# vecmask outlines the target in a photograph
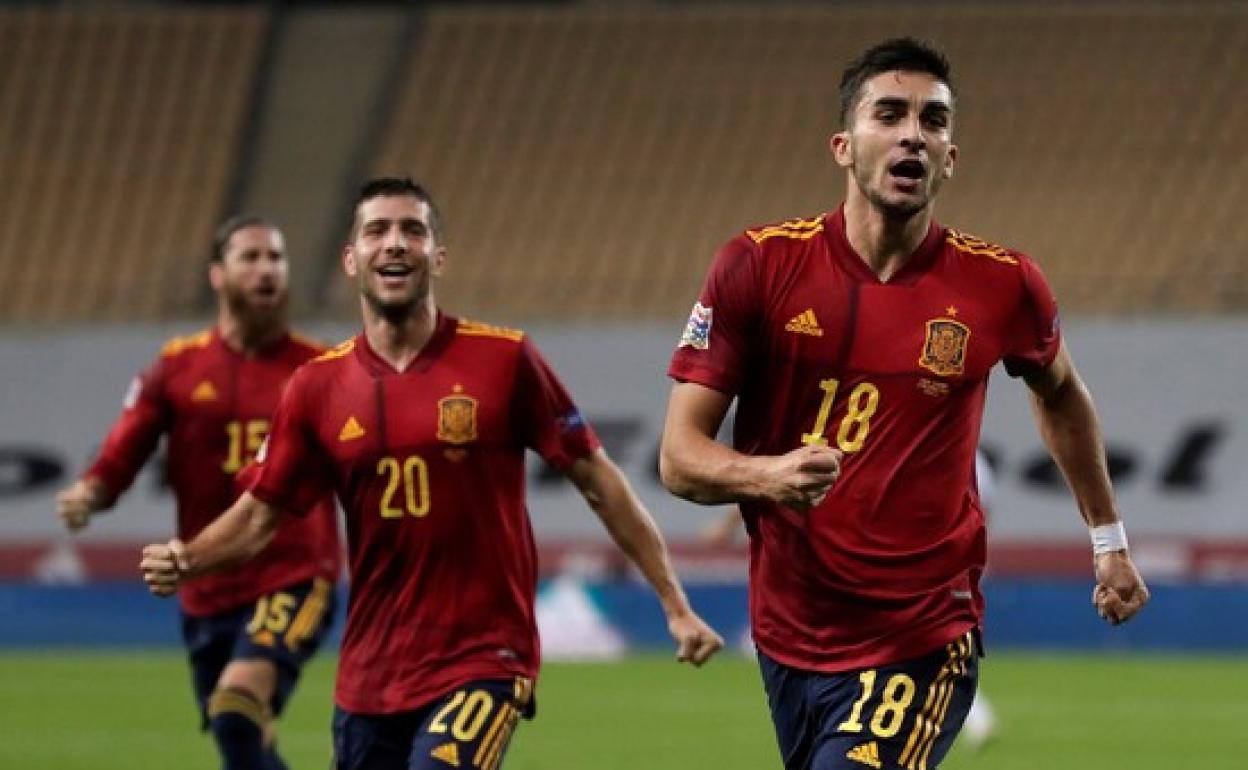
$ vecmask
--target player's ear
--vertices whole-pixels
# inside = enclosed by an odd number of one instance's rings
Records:
[[[358,268],[355,251],[351,245],[345,245],[342,250],[341,255],[344,272],[350,277],[355,278],[358,272]]]
[[[433,255],[432,275],[437,276],[441,276],[445,269],[447,258],[447,253],[446,248],[442,246],[438,246]]]
[[[829,147],[836,163],[843,168],[847,168],[851,166],[852,162],[852,144],[850,135],[847,130],[843,130],[832,135],[829,140]]]
[[[953,170],[958,153],[958,146],[951,144],[948,151],[942,173],[945,179],[951,178],[953,174]]]
[[[221,291],[224,285],[224,264],[220,261],[215,260],[209,263],[208,277],[211,288],[216,292]]]

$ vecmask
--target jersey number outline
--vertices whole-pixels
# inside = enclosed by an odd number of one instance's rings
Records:
[[[384,456],[378,460],[377,475],[388,475],[385,489],[380,500],[379,511],[382,518],[393,519],[409,515],[417,517],[425,517],[430,511],[430,493],[428,469],[427,463],[418,455],[410,455],[401,462],[393,456]],[[394,506],[401,486],[402,496],[403,507]]]
[[[879,390],[873,383],[860,382],[850,393],[847,399],[847,411],[836,432],[836,445],[842,452],[853,453],[861,450],[870,431],[870,421],[878,409],[879,401]],[[840,384],[839,380],[830,378],[821,380],[818,385],[824,394],[813,426],[810,432],[802,434],[801,442],[806,445],[828,445],[828,440],[824,435]]]

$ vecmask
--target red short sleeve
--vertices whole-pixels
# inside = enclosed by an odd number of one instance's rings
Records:
[[[1018,309],[1012,324],[1003,359],[1008,374],[1015,377],[1028,375],[1047,367],[1056,356],[1061,344],[1060,323],[1056,301],[1044,276],[1032,261],[1024,257],[1019,259],[1023,275],[1023,289]]]
[[[518,430],[526,446],[537,452],[551,465],[561,470],[567,470],[573,462],[596,451],[600,445],[599,440],[576,406],[553,370],[526,336],[521,341],[512,406]]]
[[[310,419],[308,381],[302,369],[292,379],[280,399],[268,437],[256,458],[256,468],[247,470],[248,489],[253,496],[273,506],[298,515],[304,514],[331,491],[330,481],[333,477],[314,432],[314,425]]]
[[[755,244],[743,235],[730,241],[719,250],[710,267],[699,297],[692,310],[669,366],[668,375],[678,381],[695,382],[734,396],[740,387],[761,310],[759,299],[761,288],[757,267],[758,255]]]

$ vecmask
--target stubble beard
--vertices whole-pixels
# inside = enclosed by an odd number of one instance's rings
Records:
[[[385,301],[365,281],[361,281],[361,296],[375,314],[392,325],[399,325],[417,314],[424,306],[425,300],[429,293],[429,281],[427,276],[421,280],[410,296],[400,300]]]

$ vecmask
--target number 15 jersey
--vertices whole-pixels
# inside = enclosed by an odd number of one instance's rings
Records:
[[[1035,372],[1052,362],[1060,343],[1055,302],[1040,272],[1026,256],[932,224],[923,242],[897,275],[882,283],[853,250],[846,237],[842,210],[818,217],[749,230],[718,252],[668,371],[675,380],[697,383],[737,397],[734,448],[748,455],[780,455],[806,444],[827,444],[843,451],[842,473],[823,502],[805,514],[774,503],[750,502],[741,506],[751,538],[750,599],[754,640],[768,656],[793,667],[831,672],[892,663],[928,653],[979,624],[983,606],[977,583],[987,557],[983,519],[974,485],[974,459],[990,368],[1001,360],[1014,376]]]
[[[563,471],[598,448],[597,439],[554,374],[522,332],[459,320],[440,313],[433,336],[404,372],[398,372],[371,350],[362,334],[297,370],[279,406],[252,494],[271,505],[299,514],[327,485],[337,492],[345,512],[351,579],[350,599],[336,687],[336,703],[350,713],[383,714],[415,709],[474,679],[536,677],[539,654],[534,608],[537,574],[536,551],[525,504],[524,453],[530,447]]]

